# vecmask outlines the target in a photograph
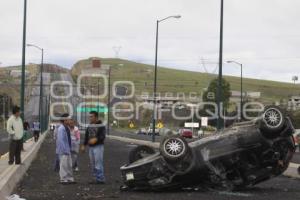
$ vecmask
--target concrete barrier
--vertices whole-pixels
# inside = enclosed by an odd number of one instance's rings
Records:
[[[106,137],[108,138],[124,142],[129,143],[135,144],[138,145],[145,145],[155,148],[159,148],[159,144],[161,143],[155,142],[155,143],[148,141],[135,139],[124,137],[109,135]]]
[[[24,144],[25,152],[22,152],[22,164],[20,165],[8,165],[8,161],[7,156],[6,156],[0,160],[0,200],[4,199],[11,194],[17,185],[21,180],[35,158],[39,150],[41,145],[45,139],[47,135],[48,132],[46,130],[40,137],[39,141],[36,143],[32,140],[34,139],[29,140],[25,143]]]
[[[300,166],[300,164],[292,163],[290,163],[288,168],[284,173],[285,176],[293,178],[297,178],[300,179],[300,174],[298,173],[298,169]]]

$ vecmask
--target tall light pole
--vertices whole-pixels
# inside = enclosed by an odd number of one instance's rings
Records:
[[[158,46],[158,35],[159,23],[168,19],[172,18],[176,18],[178,19],[182,17],[179,15],[171,15],[173,16],[169,16],[160,20],[157,20],[156,23],[156,39],[155,56],[155,64],[154,81],[154,85],[153,102],[153,111],[152,128],[153,126],[152,135],[152,142],[155,142],[155,136],[156,118],[157,117],[156,110],[156,100],[157,82],[157,64]]]
[[[22,50],[22,72],[21,79],[20,102],[21,113],[21,117],[24,121],[24,110],[25,92],[25,63],[26,45],[26,26],[27,8],[27,0],[24,0],[24,9],[23,26],[23,33]]]
[[[3,130],[5,130],[5,123],[6,119],[5,112],[5,101],[6,99],[4,95],[2,98],[3,114],[2,112],[3,116]]]
[[[42,128],[44,128],[43,126],[42,113],[43,115],[42,110],[44,110],[43,107],[42,103],[43,101],[43,63],[44,53],[44,49],[36,45],[32,44],[27,44],[28,47],[33,47],[41,51],[41,58],[40,75],[40,90],[39,107],[39,117],[40,129],[42,133]]]
[[[218,79],[217,96],[217,107],[218,111],[217,126],[217,130],[220,130],[221,128],[221,122],[222,124],[221,115],[221,111],[220,113],[221,108],[221,104],[222,100],[221,101],[222,95],[222,73],[223,55],[223,0],[221,0],[221,4],[220,21],[220,36],[219,53],[219,70]]]
[[[111,94],[111,66],[109,66],[108,75],[108,97],[107,112],[107,135],[111,134],[110,133],[110,114],[111,100],[111,96],[110,98]]]
[[[227,61],[227,63],[232,63],[236,64],[240,66],[240,75],[241,73],[240,78],[240,120],[244,119],[243,118],[243,65],[241,63],[234,61]]]

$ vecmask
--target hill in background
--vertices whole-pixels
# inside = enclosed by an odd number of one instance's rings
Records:
[[[176,93],[179,92],[183,92],[187,94],[190,92],[197,92],[199,95],[207,87],[211,80],[218,76],[215,74],[204,73],[172,69],[163,67],[159,67],[158,72],[157,87],[159,92],[163,93],[168,92]],[[135,84],[136,94],[140,95],[143,92],[149,92],[150,94],[153,92],[153,88],[154,66],[145,64],[138,63],[122,59],[100,58],[102,64],[107,64],[112,66],[111,77],[112,81],[131,81]],[[291,95],[299,95],[300,93],[298,85],[288,83],[273,81],[263,80],[248,78],[243,78],[243,85],[244,91],[251,92],[261,92],[261,101],[268,103],[285,99],[287,100]],[[76,78],[80,73],[81,69],[86,68],[86,66],[91,66],[93,58],[88,58],[90,59],[81,60],[76,63],[71,70],[72,75]],[[225,79],[230,82],[232,90],[240,91],[240,77],[228,76],[224,76]]]
[[[20,87],[21,77],[12,77],[9,73],[13,70],[21,70],[21,66],[9,66],[7,67],[1,67],[0,70],[0,95],[8,95],[13,98],[12,99],[14,104],[19,104],[20,94]],[[26,65],[25,70],[29,72],[29,74],[27,78],[26,77],[26,94],[29,95],[32,93],[27,91],[31,91],[32,87],[31,85],[35,83],[36,80],[40,70],[40,65],[38,64],[30,64]],[[49,64],[45,63],[44,66],[44,70],[42,71],[49,73],[66,73],[70,71],[67,69],[54,64]]]

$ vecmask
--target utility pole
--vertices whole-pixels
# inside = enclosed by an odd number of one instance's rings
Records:
[[[25,98],[24,100],[25,94],[25,63],[26,45],[26,25],[27,7],[27,0],[24,0],[24,9],[23,26],[23,34],[22,51],[22,68],[21,85],[20,103],[21,113],[21,117],[24,121],[24,104]]]
[[[113,46],[113,49],[115,53],[115,58],[119,58],[119,53],[122,47],[123,46]]]
[[[85,115],[85,127],[87,124],[87,111],[86,102],[86,98],[84,97],[84,99],[85,105],[84,103],[85,107],[84,111]],[[87,88],[86,90],[86,85],[87,81],[86,80],[86,76],[84,79],[84,84],[83,91],[84,95],[85,97],[86,96]]]
[[[110,109],[111,103],[110,105],[111,101],[110,103],[111,99],[110,100],[111,92],[111,66],[109,66],[108,77],[108,97],[107,112],[107,135],[111,134],[110,133]]]
[[[40,72],[41,73],[40,80],[40,113],[41,111],[40,118],[40,128],[42,132],[44,128],[43,118],[42,120],[41,118],[44,113],[43,98],[43,63],[44,51],[45,50],[41,49],[42,53],[41,63]]]
[[[152,128],[153,126],[152,135],[152,142],[155,142],[155,135],[156,123],[157,113],[156,102],[157,84],[157,67],[158,49],[158,41],[159,23],[161,22],[171,18],[175,18],[178,19],[182,17],[179,15],[172,15],[174,16],[169,16],[163,19],[159,20],[156,21],[156,36],[155,53],[155,63],[154,80],[153,97],[153,111]]]
[[[219,69],[218,80],[217,97],[217,107],[218,111],[217,126],[217,130],[220,130],[221,128],[221,122],[222,124],[221,116],[221,112],[222,94],[222,73],[223,55],[223,0],[221,0],[221,7],[220,24],[220,37],[219,54]]]
[[[3,128],[5,131],[5,119],[6,121],[5,112],[5,98],[4,95],[2,99],[4,100],[2,100],[3,108]]]

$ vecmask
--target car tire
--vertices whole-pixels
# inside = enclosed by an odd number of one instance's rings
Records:
[[[138,146],[131,150],[129,154],[129,164],[130,164],[136,161],[146,157],[155,153],[155,150],[151,147],[144,145],[140,145],[142,146]]]
[[[284,128],[286,114],[277,106],[267,106],[264,111],[262,115],[262,119],[260,125],[260,130],[264,133],[271,137],[278,136],[278,135],[283,128]]]
[[[168,161],[169,161],[173,162],[181,160],[187,155],[190,150],[187,141],[181,136],[169,136],[169,137],[164,138],[160,145],[160,152],[163,157]]]

